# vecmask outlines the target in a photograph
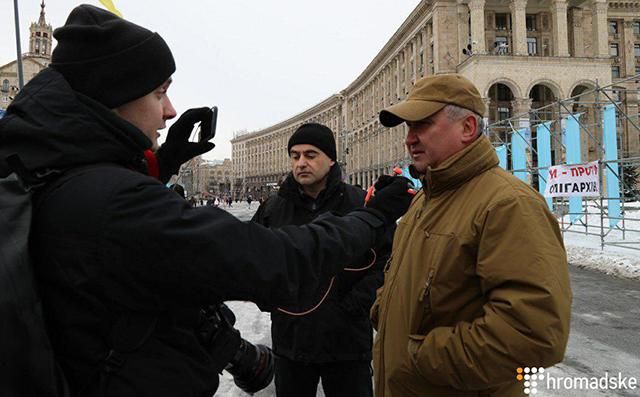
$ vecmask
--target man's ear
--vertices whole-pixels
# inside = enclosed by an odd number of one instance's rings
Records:
[[[478,123],[476,117],[472,115],[468,115],[463,121],[463,131],[461,139],[463,143],[467,144],[473,142],[478,136]]]

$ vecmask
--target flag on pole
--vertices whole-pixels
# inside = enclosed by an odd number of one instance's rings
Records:
[[[120,11],[116,9],[114,5],[112,0],[99,0],[109,11],[117,15],[122,18],[122,15]]]

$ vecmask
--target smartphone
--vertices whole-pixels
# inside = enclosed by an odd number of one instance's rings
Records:
[[[203,121],[200,126],[199,138],[199,142],[209,141],[214,138],[216,133],[217,119],[218,109],[216,105],[211,108],[212,115],[210,121]]]

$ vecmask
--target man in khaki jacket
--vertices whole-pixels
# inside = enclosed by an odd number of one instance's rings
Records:
[[[518,367],[549,367],[562,360],[568,339],[571,299],[567,259],[558,225],[542,197],[530,187],[499,167],[497,157],[490,142],[480,131],[485,106],[475,86],[463,76],[452,74],[426,77],[417,82],[406,100],[381,111],[380,122],[389,128],[405,122],[409,128],[405,143],[413,161],[413,171],[420,174],[424,187],[414,199],[409,211],[401,219],[394,238],[392,255],[385,271],[385,280],[371,313],[378,332],[374,347],[375,392],[377,397],[524,396],[524,383],[516,379]]]

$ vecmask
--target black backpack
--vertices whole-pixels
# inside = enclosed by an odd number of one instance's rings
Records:
[[[5,159],[10,173],[4,178],[0,169],[0,397],[71,397],[71,390],[61,368],[56,361],[47,329],[29,252],[29,237],[34,206],[40,198],[88,168],[111,166],[104,164],[97,164],[80,167],[36,179],[24,166],[17,156],[13,155]],[[155,328],[158,316],[138,317],[123,317],[117,320],[108,336],[109,351],[105,351],[105,358],[101,367],[97,391],[102,396],[105,392],[109,377],[123,365],[129,355],[142,346]]]
[[[7,397],[30,396],[69,396],[69,391],[61,371],[57,365],[46,329],[41,302],[36,286],[28,247],[32,213],[32,198],[34,190],[37,186],[36,180],[29,180],[27,172],[20,176],[18,171],[0,179],[0,370],[0,394]],[[16,157],[10,157],[7,161],[11,169],[24,169]]]

